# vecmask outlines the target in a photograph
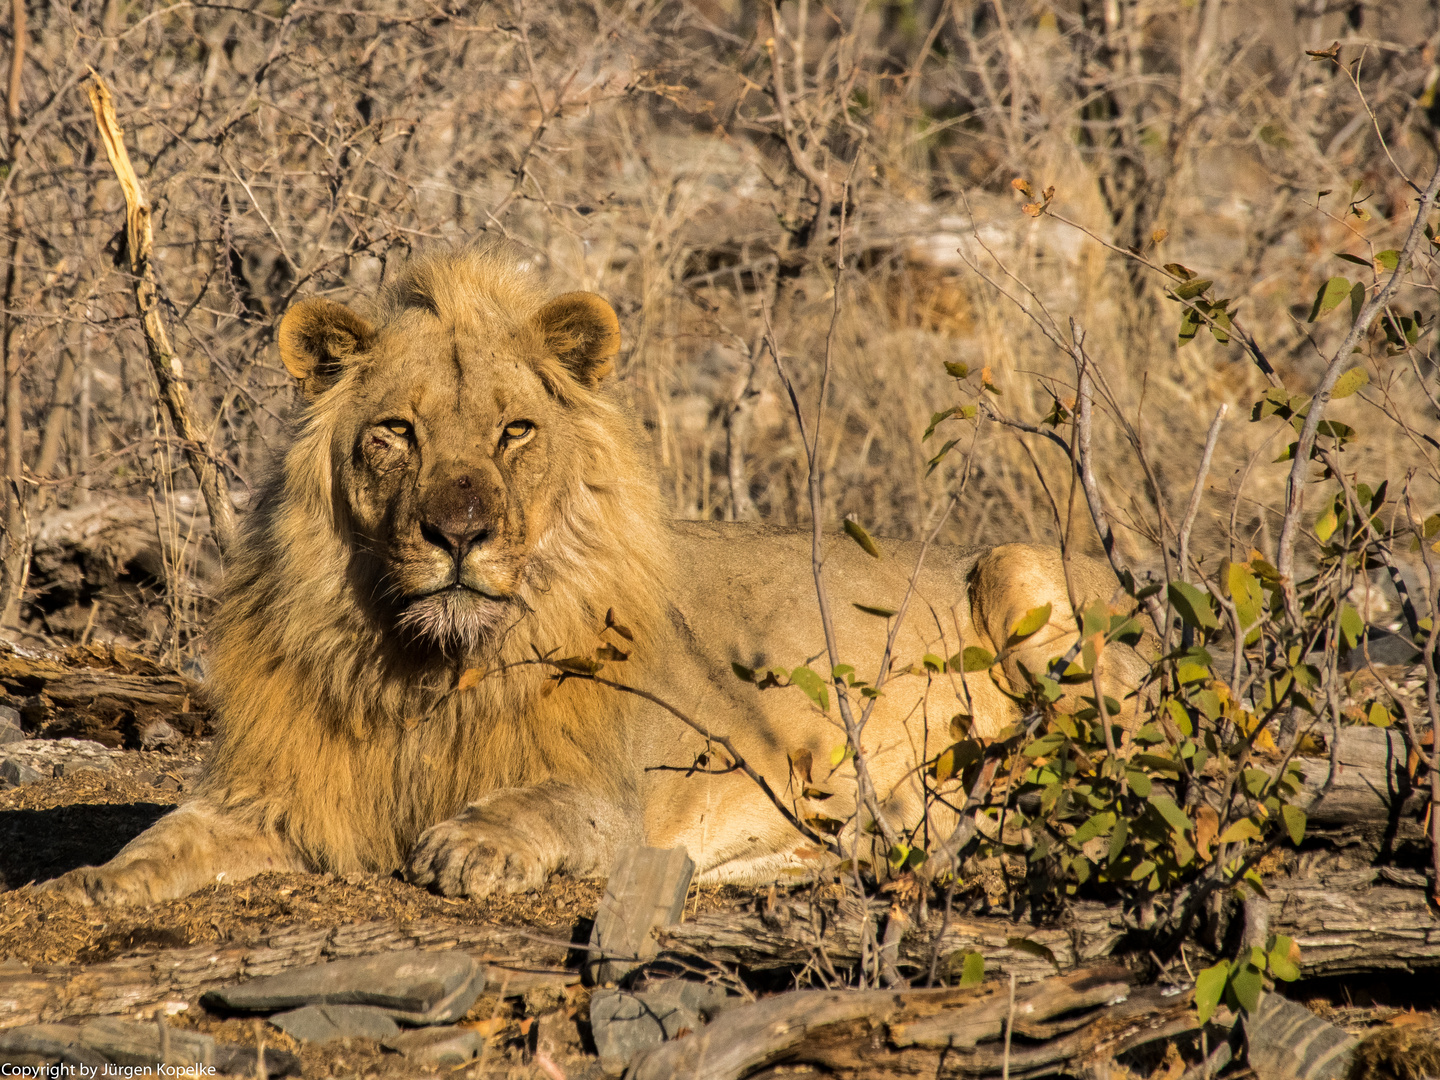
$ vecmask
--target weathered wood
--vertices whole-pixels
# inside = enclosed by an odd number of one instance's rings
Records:
[[[1319,878],[1271,882],[1271,931],[1293,936],[1301,947],[1301,971],[1308,977],[1391,970],[1406,971],[1440,967],[1440,921],[1428,906],[1423,888],[1383,886],[1380,870],[1365,870]],[[1128,934],[1120,909],[1092,902],[1073,903],[1059,927],[1037,927],[997,917],[953,917],[937,942],[938,917],[908,934],[900,948],[900,961],[928,971],[932,952],[978,951],[984,956],[987,973],[1014,974],[1023,985],[1054,975],[1056,967],[1029,948],[1010,945],[1019,938],[1049,948],[1061,971],[1109,957]],[[833,964],[854,965],[861,956],[859,923],[813,909],[808,903],[791,902],[787,921],[748,912],[714,912],[656,933],[665,950],[711,961],[760,968],[803,964],[823,952]]]
[[[651,931],[679,922],[695,867],[684,848],[664,849],[634,846],[621,850],[614,863],[592,927],[586,975],[596,983],[617,982],[656,953],[657,943]]]
[[[61,654],[23,654],[11,648],[0,648],[0,695],[18,708],[26,729],[52,737],[71,736],[91,739],[117,748],[152,720],[163,719],[188,737],[202,736],[208,729],[203,690],[194,680],[118,646],[92,645],[72,648]]]
[[[1053,977],[1019,990],[1012,1003],[1008,985],[993,981],[977,987],[903,991],[797,991],[727,1010],[700,1031],[647,1052],[632,1062],[626,1080],[736,1080],[762,1067],[810,1065],[837,1077],[874,1078],[909,1076],[976,1077],[999,1075],[1005,1067],[1016,1080],[1053,1073],[1060,1064],[1072,1067],[1092,1057],[1108,1057],[1147,1038],[1162,1038],[1194,1027],[1188,994],[1165,997],[1153,991],[1131,992],[1125,968],[1110,966]],[[1003,1040],[1013,1016],[1013,1028],[1008,1055]]]
[[[563,964],[566,946],[538,943],[532,934],[520,929],[462,925],[426,919],[402,925],[386,919],[336,928],[288,927],[252,943],[190,947],[151,952],[90,965],[40,966],[31,971],[0,971],[0,1029],[27,1024],[93,1016],[143,1014],[167,1000],[196,1001],[204,992],[245,979],[273,974],[322,961],[411,948],[430,950],[461,948],[482,961],[554,970]],[[534,972],[497,970],[489,982],[516,994],[535,982]]]
[[[1323,799],[1308,809],[1309,828],[1323,830],[1352,830],[1385,825],[1393,818],[1407,818],[1413,823],[1417,836],[1428,798],[1428,790],[1421,790],[1412,784],[1407,768],[1407,749],[1400,730],[1369,727],[1343,728],[1338,744],[1339,767],[1333,786]],[[1326,783],[1329,773],[1329,758],[1300,758],[1305,774],[1303,789],[1307,801],[1313,802]]]

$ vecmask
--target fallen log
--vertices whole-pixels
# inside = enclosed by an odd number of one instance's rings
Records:
[[[18,710],[26,730],[51,738],[70,737],[90,739],[112,748],[127,744],[138,746],[138,732],[153,720],[164,720],[186,737],[197,737],[209,732],[203,689],[197,681],[120,646],[95,644],[73,647],[60,654],[31,654],[0,645],[0,702]]]
[[[690,1036],[663,1044],[639,1056],[625,1073],[627,1080],[735,1080],[772,1065],[809,1066],[832,1076],[862,1080],[915,1076],[982,1077],[1006,1074],[1019,1080],[1054,1074],[1061,1065],[1071,1070],[1089,1060],[1106,1060],[1139,1044],[1196,1029],[1190,994],[1131,989],[1125,967],[1109,966],[1049,978],[1015,992],[998,981],[973,987],[899,991],[797,991],[728,1010]]]
[[[1291,936],[1300,944],[1302,977],[1315,977],[1379,971],[1413,971],[1440,966],[1440,921],[1427,902],[1422,876],[1369,869],[1314,878],[1270,882],[1270,931]],[[1014,974],[1023,985],[1112,956],[1130,932],[1120,908],[1093,902],[1072,903],[1060,925],[1042,928],[1000,917],[953,917],[942,931],[938,916],[907,934],[898,953],[901,965],[928,972],[932,956],[975,950],[985,958],[986,973]],[[837,967],[857,964],[862,956],[860,925],[857,919],[842,919],[802,901],[792,901],[783,913],[714,912],[656,932],[665,952],[710,962],[757,968],[804,965],[822,954]]]
[[[206,945],[141,953],[91,965],[0,966],[0,1029],[35,1023],[51,1023],[74,1018],[127,1015],[147,1016],[166,1001],[193,1002],[209,990],[315,963],[405,949],[442,950],[458,948],[497,968],[491,982],[507,994],[520,994],[534,983],[569,977],[559,973],[568,947],[537,940],[533,933],[516,928],[467,925],[435,920],[420,920],[407,924],[379,920],[340,927],[289,927],[247,944]]]

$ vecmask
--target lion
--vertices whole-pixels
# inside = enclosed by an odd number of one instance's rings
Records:
[[[826,701],[736,678],[735,669],[829,667],[812,570],[810,532],[762,525],[670,521],[647,452],[647,438],[609,376],[620,347],[619,319],[604,298],[582,291],[550,297],[512,248],[490,245],[418,255],[386,284],[365,314],[324,297],[297,301],[278,324],[279,356],[302,390],[294,435],[244,523],[211,632],[210,688],[218,733],[192,795],[100,867],[79,867],[41,887],[81,903],[150,904],[267,871],[394,872],[448,896],[534,890],[554,875],[602,877],[625,845],[685,848],[702,883],[765,883],[815,871],[818,851],[786,816],[818,813],[867,831],[832,693]],[[975,735],[994,736],[1020,717],[1013,691],[1076,640],[1071,597],[1085,603],[1117,592],[1109,567],[1076,557],[1067,572],[1056,549],[1007,543],[978,552],[931,546],[915,576],[910,611],[894,643],[892,675],[866,723],[861,744],[881,813],[895,830],[949,830],[954,812],[924,794],[921,771],[950,741],[951,718],[965,713]],[[838,655],[862,674],[878,669],[893,621],[877,609],[898,607],[910,584],[920,545],[890,542],[879,560],[841,534],[824,537],[823,558]],[[990,674],[907,674],[927,652],[943,658],[972,645],[1000,654],[1022,615],[1049,604],[1050,624],[1009,649]],[[1106,693],[1131,696],[1146,668],[1127,648],[1104,650]],[[715,743],[721,736],[775,795],[773,799]]]

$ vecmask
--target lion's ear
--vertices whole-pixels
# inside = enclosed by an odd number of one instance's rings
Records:
[[[338,376],[349,358],[366,350],[373,339],[374,331],[367,321],[344,305],[324,298],[311,298],[292,305],[281,320],[277,336],[282,361],[289,373],[301,383],[307,395],[314,396],[329,387]]]
[[[547,345],[575,378],[585,385],[593,387],[611,371],[621,343],[618,317],[609,304],[596,294],[588,292],[569,292],[556,297],[547,303],[535,317]]]

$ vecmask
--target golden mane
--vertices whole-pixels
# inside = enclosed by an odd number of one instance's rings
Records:
[[[550,528],[533,542],[519,595],[527,609],[484,653],[456,657],[405,638],[372,603],[378,583],[362,571],[339,477],[359,379],[368,365],[451,363],[425,355],[406,355],[403,345],[358,352],[331,387],[306,404],[289,447],[245,523],[212,635],[211,668],[220,735],[199,794],[267,830],[282,832],[318,868],[336,871],[395,868],[426,825],[449,817],[485,791],[586,775],[589,764],[626,751],[617,695],[590,684],[567,683],[557,692],[535,655],[566,656],[594,650],[607,608],[613,607],[643,650],[665,612],[671,572],[669,532],[641,432],[611,386],[582,386],[546,348],[535,318],[547,295],[509,246],[491,245],[429,254],[411,261],[381,292],[372,309],[377,332],[418,308],[463,334],[494,341],[490,364],[528,363],[566,411],[569,454],[555,466],[566,470]],[[457,692],[457,679],[469,667],[489,672],[477,687]],[[604,790],[623,782],[597,770],[593,781]]]

